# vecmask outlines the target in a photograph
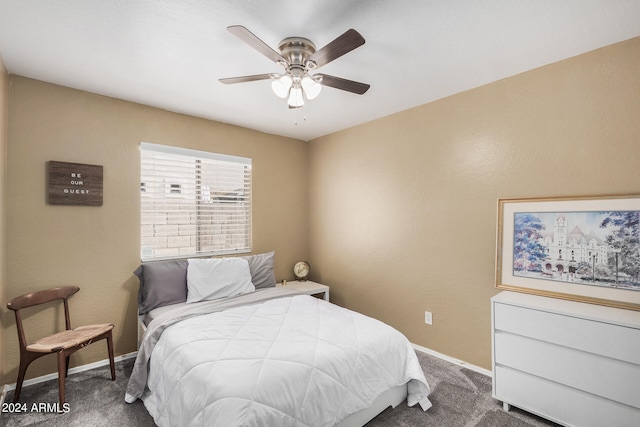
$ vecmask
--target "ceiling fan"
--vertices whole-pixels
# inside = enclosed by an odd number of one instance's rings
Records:
[[[288,98],[289,108],[298,108],[303,106],[305,97],[309,100],[314,99],[320,92],[323,85],[361,95],[369,89],[371,85],[325,74],[310,74],[310,72],[338,58],[364,44],[366,40],[356,30],[350,29],[317,51],[314,43],[303,37],[287,37],[279,43],[279,53],[270,47],[246,28],[239,25],[229,26],[227,30],[268,58],[284,68],[283,74],[271,73],[218,79],[221,83],[230,84],[262,80],[272,80],[272,88],[275,94],[281,98]]]

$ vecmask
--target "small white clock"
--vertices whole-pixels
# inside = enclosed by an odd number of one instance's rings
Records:
[[[304,261],[300,261],[295,264],[293,270],[294,274],[299,281],[303,281],[307,280],[307,277],[309,273],[310,267],[308,263]]]

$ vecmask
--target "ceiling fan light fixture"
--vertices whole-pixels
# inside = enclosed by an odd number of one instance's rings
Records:
[[[219,79],[220,83],[231,84],[265,80],[271,80],[272,89],[277,96],[283,99],[288,99],[289,108],[298,108],[304,106],[304,99],[311,100],[316,98],[320,93],[323,85],[337,89],[361,95],[369,89],[370,85],[325,74],[319,74],[309,75],[308,73],[333,61],[352,51],[365,43],[365,39],[355,29],[349,29],[320,49],[316,50],[315,44],[308,39],[301,37],[288,37],[281,41],[278,52],[272,48],[246,28],[240,25],[227,26],[228,31],[278,65],[284,68],[284,74],[267,73]]]
[[[279,97],[284,99],[288,96],[292,85],[292,78],[286,74],[272,82],[272,89],[275,94]]]
[[[309,76],[304,76],[301,81],[301,85],[308,100],[312,100],[316,98],[320,93],[323,86],[315,80]]]
[[[288,101],[289,108],[298,108],[304,106],[303,93],[303,89],[299,85],[295,85],[291,87],[290,94]]]

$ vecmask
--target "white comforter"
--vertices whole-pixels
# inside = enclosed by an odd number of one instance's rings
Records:
[[[347,416],[369,406],[377,396],[389,388],[409,382],[408,405],[420,402],[424,409],[430,406],[427,396],[429,389],[414,351],[405,336],[386,324],[313,297],[297,295],[189,318],[166,328],[155,345],[149,365],[148,390],[142,397],[148,410],[159,426],[333,426]]]

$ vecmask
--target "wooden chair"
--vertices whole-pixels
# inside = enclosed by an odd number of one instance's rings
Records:
[[[111,379],[115,381],[115,368],[113,352],[112,332],[113,324],[100,324],[78,327],[71,330],[68,302],[69,297],[79,291],[79,286],[66,286],[57,288],[34,292],[13,298],[7,305],[15,314],[20,350],[20,366],[13,401],[18,402],[27,367],[36,359],[43,356],[56,353],[58,357],[58,378],[60,406],[65,403],[65,380],[68,373],[69,358],[71,354],[84,347],[99,340],[106,339],[108,350],[111,372]],[[66,330],[54,334],[37,340],[29,345],[26,340],[20,313],[22,309],[54,301],[62,298],[64,305]]]

